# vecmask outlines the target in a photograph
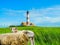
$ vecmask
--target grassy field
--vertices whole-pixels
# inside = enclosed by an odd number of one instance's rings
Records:
[[[35,34],[35,45],[60,45],[60,27],[17,27],[17,29],[22,30],[32,30]],[[10,28],[0,28],[0,34],[4,33],[11,32]],[[29,45],[30,45],[30,44],[29,43]]]

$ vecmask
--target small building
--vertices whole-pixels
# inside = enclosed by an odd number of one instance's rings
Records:
[[[27,23],[28,22],[23,22],[22,21],[21,26],[28,26]],[[36,26],[34,24],[29,22],[29,26]]]

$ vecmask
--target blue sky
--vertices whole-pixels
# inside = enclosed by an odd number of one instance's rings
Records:
[[[30,14],[29,12],[30,17],[30,21],[34,23],[35,25],[40,26],[60,26],[60,0],[0,0],[0,27],[12,25],[20,25],[21,22],[25,22],[26,20],[26,11],[29,10]]]

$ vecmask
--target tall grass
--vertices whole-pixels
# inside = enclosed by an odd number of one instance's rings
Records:
[[[17,29],[22,30],[32,30],[35,34],[35,45],[60,45],[60,27],[17,27]],[[10,28],[0,28],[0,34],[3,33],[11,32]],[[30,45],[30,44],[29,43],[29,45]]]

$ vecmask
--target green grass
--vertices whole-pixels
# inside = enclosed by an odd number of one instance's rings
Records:
[[[35,34],[35,45],[60,45],[60,27],[16,27],[20,30],[32,30]],[[4,33],[11,32],[10,28],[0,28],[0,34]]]

